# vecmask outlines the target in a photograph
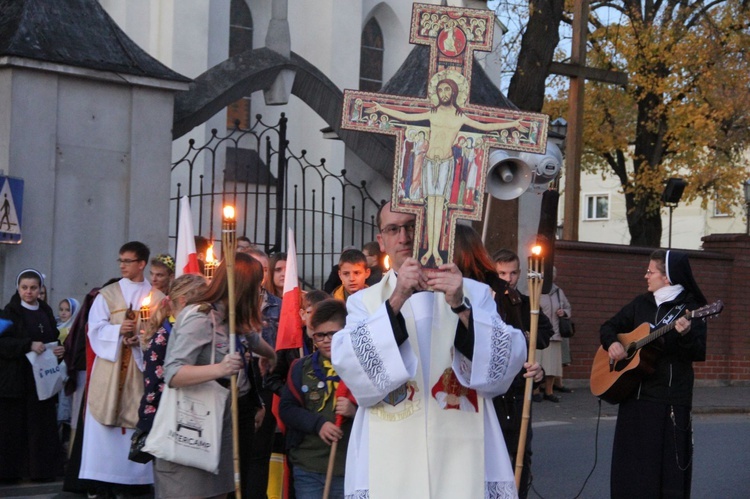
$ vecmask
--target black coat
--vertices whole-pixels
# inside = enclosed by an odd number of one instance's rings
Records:
[[[27,389],[29,362],[24,355],[30,351],[32,340],[13,322],[0,336],[0,397],[6,397],[19,398],[25,395]],[[12,320],[7,312],[0,310],[0,318]]]
[[[656,352],[655,372],[644,377],[631,397],[651,401],[691,407],[694,376],[692,362],[705,360],[706,352],[707,329],[705,321],[698,319],[692,319],[689,333],[681,335],[674,329],[644,348],[651,348]],[[602,325],[600,329],[601,344],[606,351],[617,338],[617,334],[629,333],[645,322],[657,326],[676,306],[685,305],[680,315],[687,310],[695,310],[702,305],[689,292],[684,291],[675,299],[657,306],[653,294],[649,292],[638,296]]]
[[[487,272],[484,279],[494,292],[497,310],[503,320],[508,324],[526,333],[530,331],[531,314],[529,297],[509,287],[508,282],[500,278],[493,272]],[[526,369],[521,369],[514,379],[506,394],[494,398],[496,409],[499,415],[507,412],[498,405],[505,397],[516,400],[523,400],[526,378],[523,377]],[[540,350],[548,347],[554,332],[551,322],[540,309],[538,319],[537,337],[536,348]]]
[[[34,389],[31,366],[25,355],[31,350],[32,338],[22,322],[22,308],[20,296],[16,292],[0,315],[0,317],[10,319],[14,324],[0,335],[0,397],[9,397],[16,398],[24,396],[29,389]],[[52,309],[46,302],[39,301],[40,309],[47,317],[53,327],[57,324]],[[58,339],[59,333],[56,328],[50,334],[49,340]]]
[[[495,299],[497,310],[504,322],[524,332],[530,331],[531,314],[529,297],[509,287],[508,282],[500,278],[493,272],[487,272],[484,280],[491,288],[495,294]],[[544,349],[548,347],[554,331],[551,321],[540,309],[539,314],[537,334],[537,349]]]

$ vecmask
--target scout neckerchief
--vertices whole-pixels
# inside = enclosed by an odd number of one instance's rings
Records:
[[[325,395],[320,406],[316,411],[320,412],[323,410],[331,396],[337,389],[340,378],[336,373],[331,363],[330,359],[322,359],[322,363],[319,363],[320,357],[320,352],[318,351],[313,353],[311,361],[312,363],[314,373],[317,379],[325,383]],[[323,368],[327,371],[323,372]]]

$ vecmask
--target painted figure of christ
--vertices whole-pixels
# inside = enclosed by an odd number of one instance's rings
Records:
[[[378,103],[374,104],[372,111],[382,113],[403,122],[429,121],[430,125],[429,145],[424,162],[421,177],[422,194],[426,202],[426,225],[427,251],[420,260],[421,265],[426,265],[433,256],[436,267],[444,263],[439,251],[441,235],[443,231],[444,218],[454,176],[454,160],[452,147],[463,126],[485,132],[491,132],[511,128],[526,131],[519,119],[500,122],[484,123],[467,116],[458,104],[459,87],[455,80],[463,78],[459,73],[455,78],[447,76],[438,81],[433,91],[437,98],[437,105],[426,111],[409,113],[393,109]]]

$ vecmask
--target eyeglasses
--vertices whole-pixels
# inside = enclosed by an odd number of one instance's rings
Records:
[[[140,260],[132,259],[126,259],[118,258],[116,261],[121,264],[130,264],[138,262]]]
[[[652,271],[649,269],[647,269],[646,274],[648,276],[653,275],[651,274],[656,274],[661,273],[657,270],[658,271]]]
[[[339,331],[330,331],[326,332],[317,332],[312,334],[313,338],[315,342],[322,342],[327,338],[330,342],[332,339],[333,335],[334,335]]]
[[[383,234],[391,237],[396,236],[400,233],[402,228],[403,228],[408,235],[413,235],[415,232],[416,224],[413,222],[402,225],[398,225],[392,224],[386,226],[379,231]]]

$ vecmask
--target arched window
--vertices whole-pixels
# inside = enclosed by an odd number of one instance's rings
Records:
[[[373,18],[366,24],[362,33],[361,42],[360,75],[359,89],[365,91],[379,91],[383,84],[383,55],[384,49],[382,31],[377,21]]]
[[[250,10],[245,0],[231,0],[230,13],[229,48],[229,57],[242,53],[253,48],[253,22]],[[234,128],[235,122],[239,121],[240,128],[250,128],[251,105],[250,96],[246,96],[231,104],[227,108],[227,128]]]

